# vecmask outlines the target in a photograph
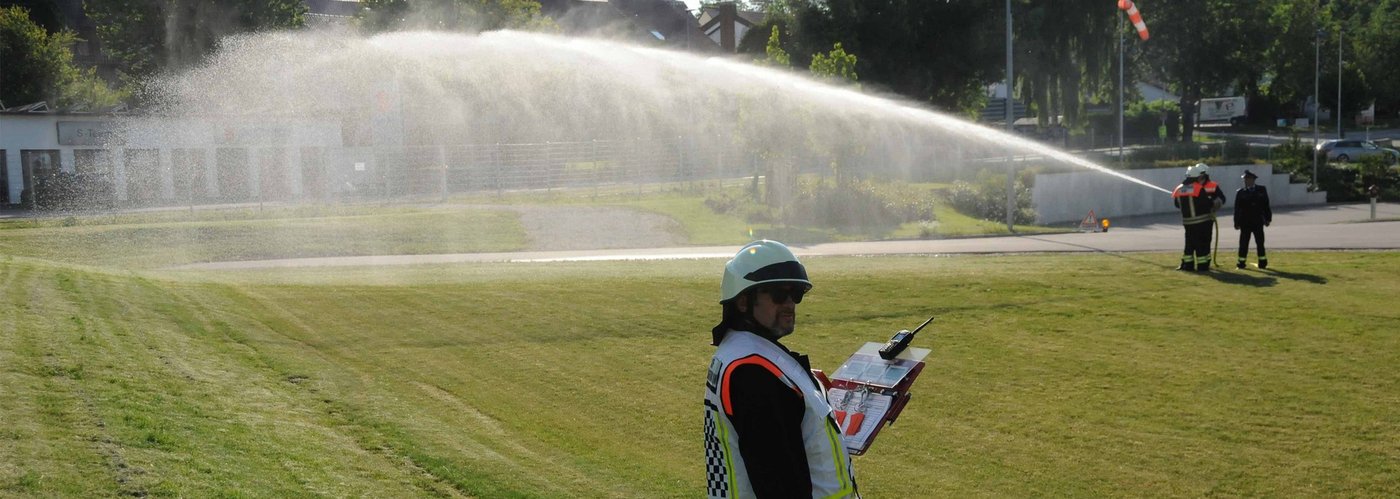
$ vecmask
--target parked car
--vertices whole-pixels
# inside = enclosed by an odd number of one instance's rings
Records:
[[[1373,142],[1364,140],[1348,140],[1328,140],[1318,144],[1317,148],[1319,152],[1323,153],[1327,161],[1334,161],[1344,163],[1371,156],[1384,155],[1388,164],[1394,164],[1400,160],[1400,151],[1381,147]]]

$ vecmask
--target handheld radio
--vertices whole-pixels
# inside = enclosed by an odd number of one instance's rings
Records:
[[[901,330],[894,334],[890,340],[879,350],[879,354],[882,359],[891,360],[900,354],[909,344],[917,333],[934,320],[934,316],[929,319],[912,331],[906,330]]]

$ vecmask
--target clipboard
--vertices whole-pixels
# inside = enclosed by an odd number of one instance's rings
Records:
[[[923,348],[907,348],[893,359],[885,360],[878,355],[883,343],[868,342],[857,351],[830,377],[831,383],[828,399],[836,414],[836,418],[842,432],[843,443],[851,455],[864,455],[882,429],[895,421],[911,398],[909,391],[925,365],[924,360],[931,351]]]

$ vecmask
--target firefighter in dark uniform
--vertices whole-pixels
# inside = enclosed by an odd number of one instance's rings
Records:
[[[1210,180],[1207,165],[1200,163],[1187,169],[1186,178],[1172,193],[1174,205],[1180,209],[1185,230],[1185,245],[1179,270],[1206,272],[1210,270],[1212,230],[1215,226],[1215,211],[1226,202],[1225,196],[1216,183]]]
[[[1234,228],[1240,231],[1238,259],[1236,267],[1242,269],[1246,268],[1246,261],[1251,234],[1256,242],[1258,267],[1262,269],[1267,268],[1268,263],[1264,240],[1264,227],[1270,225],[1272,216],[1267,190],[1264,186],[1255,184],[1256,175],[1246,169],[1243,175],[1244,187],[1237,189],[1234,216]]]

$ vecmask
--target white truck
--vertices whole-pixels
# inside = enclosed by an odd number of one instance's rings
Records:
[[[1241,125],[1247,115],[1246,108],[1246,97],[1229,97],[1207,98],[1200,100],[1197,107],[1197,123],[1227,123],[1233,126]]]

